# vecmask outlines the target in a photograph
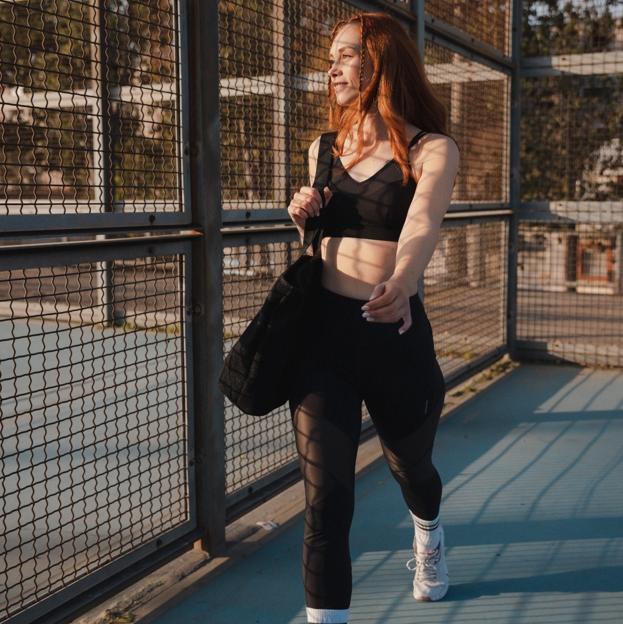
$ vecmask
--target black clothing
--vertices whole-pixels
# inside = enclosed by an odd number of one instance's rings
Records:
[[[362,402],[364,400],[379,435],[383,451],[392,474],[400,486],[405,503],[421,519],[433,519],[438,516],[442,491],[441,479],[431,460],[434,439],[445,396],[444,377],[436,358],[432,330],[419,295],[410,296],[412,325],[404,334],[397,334],[403,320],[391,323],[371,322],[362,317],[361,307],[366,301],[344,296],[322,287],[319,299],[310,313],[313,351],[305,353],[298,365],[289,401],[301,472],[304,479],[306,503],[302,569],[307,606],[318,609],[347,609],[350,604],[352,585],[349,533],[354,509],[355,462],[360,435]]]
[[[383,240],[398,241],[404,223],[417,185],[411,176],[406,185],[402,187],[402,173],[395,159],[388,161],[371,176],[362,181],[355,180],[346,170],[339,158],[334,159],[329,187],[333,193],[331,200],[321,213],[324,230],[322,236],[350,237]],[[321,141],[335,141],[336,132],[329,132],[322,135]],[[410,149],[426,131],[422,130],[408,143]]]

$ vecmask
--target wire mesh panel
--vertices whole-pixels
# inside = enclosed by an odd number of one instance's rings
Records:
[[[184,255],[174,254],[0,271],[0,420],[1,424],[0,511],[0,619],[17,614],[111,562],[187,523],[190,518],[185,370]]]
[[[623,346],[623,293],[621,289],[622,229],[620,224],[607,226],[580,222],[576,220],[574,224],[526,222],[520,225],[519,274],[518,280],[520,315],[518,321],[518,334],[534,356],[545,353],[584,365],[600,365],[621,366]]]
[[[185,224],[191,221],[184,197],[182,140],[188,110],[182,106],[184,0],[30,0],[0,3],[0,363],[0,620],[54,622],[93,597],[87,591],[95,586],[128,581],[133,565],[143,566],[185,539],[195,528],[194,474],[189,471],[194,454],[189,403],[189,274],[190,246],[179,233],[156,231],[157,226]],[[112,233],[116,227],[141,226],[143,231]]]
[[[623,101],[623,10],[620,3],[603,1],[570,3],[556,7],[537,2],[525,2],[523,18],[523,60],[521,140],[521,206],[519,234],[517,335],[521,352],[536,357],[554,357],[587,365],[623,365],[623,275],[622,271],[623,213],[623,145],[621,141],[623,107],[615,104]]]
[[[425,10],[427,14],[459,29],[464,33],[478,40],[493,46],[505,54],[510,55],[511,45],[512,0],[489,0],[485,1],[463,0],[425,0]]]
[[[459,219],[453,219],[443,226],[440,242],[424,274],[425,294],[424,303],[434,332],[435,348],[445,376],[449,378],[466,368],[474,365],[488,356],[505,348],[506,334],[507,265],[508,229],[507,220],[497,219],[463,224]]]
[[[310,144],[319,133],[326,130],[326,101],[329,36],[332,25],[339,19],[354,13],[354,6],[335,0],[323,0],[314,4],[298,0],[275,0],[268,2],[253,0],[228,0],[219,3],[220,86],[221,132],[221,179],[224,220],[228,220],[228,211],[244,209],[285,208],[292,194],[309,181],[307,150]]]
[[[449,133],[456,139],[461,151],[461,162],[454,189],[453,202],[474,204],[483,203],[506,203],[509,199],[509,79],[507,75],[427,40],[425,51],[426,74],[449,113]]]
[[[267,474],[292,461],[297,456],[287,405],[261,418],[244,414],[225,398],[225,421],[226,493],[231,494],[254,483]],[[286,268],[288,259],[292,257],[293,242],[259,244],[242,247],[224,247],[223,292],[224,354],[228,353],[232,346],[257,312],[277,276]]]
[[[497,217],[484,218],[486,213],[479,212],[480,217],[469,220],[451,219],[445,221],[439,243],[424,275],[425,305],[433,326],[437,353],[445,375],[450,378],[503,349],[506,341],[507,252],[508,232],[507,221]],[[428,40],[425,49],[425,64],[428,77],[449,113],[448,129],[461,149],[461,163],[451,200],[469,212],[483,207],[498,209],[509,202],[509,79],[508,75]]]
[[[0,58],[2,78],[0,89],[0,215],[15,217],[29,215],[92,215],[118,212],[117,217],[131,213],[149,213],[152,224],[160,213],[179,213],[183,211],[181,171],[181,132],[179,8],[177,0],[70,1],[66,0],[39,0],[27,2],[0,2]],[[44,226],[42,219],[13,219],[5,219],[5,228],[20,229]],[[54,223],[72,226],[81,223],[73,217]]]

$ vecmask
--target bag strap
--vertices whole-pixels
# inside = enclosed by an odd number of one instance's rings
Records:
[[[325,206],[325,200],[323,190],[328,184],[331,178],[331,174],[333,163],[333,156],[331,152],[337,133],[336,131],[323,133],[321,136],[315,176],[314,182],[312,186],[318,190],[321,198],[322,207],[319,216],[310,217],[306,219],[303,246],[303,254],[311,242],[313,246],[314,255],[316,255],[320,246],[320,241],[322,236],[323,224],[321,220]]]

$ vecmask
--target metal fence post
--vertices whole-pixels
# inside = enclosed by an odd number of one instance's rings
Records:
[[[516,360],[517,308],[517,266],[518,244],[518,225],[520,205],[520,159],[521,77],[520,71],[521,59],[522,21],[522,0],[514,0],[512,8],[512,47],[511,102],[510,125],[510,166],[509,197],[512,214],[509,220],[507,280],[507,348],[511,358]]]
[[[425,57],[425,13],[424,0],[410,0],[410,8],[416,17],[416,36],[418,52],[424,65]],[[418,279],[417,291],[422,301],[424,301],[425,294],[424,283],[424,274]]]
[[[424,62],[425,46],[425,15],[424,0],[411,0],[410,5],[411,12],[415,14],[416,18],[416,33],[417,47],[423,63]]]
[[[191,206],[193,225],[203,231],[203,236],[193,242],[192,263],[193,390],[197,524],[201,532],[201,544],[203,549],[215,554],[222,552],[225,546],[225,464],[224,399],[218,387],[218,377],[223,357],[222,285],[223,245],[220,231],[222,222],[220,174],[220,164],[218,0],[188,0],[187,27],[189,47],[188,67],[190,127],[189,139],[184,149],[190,162]]]

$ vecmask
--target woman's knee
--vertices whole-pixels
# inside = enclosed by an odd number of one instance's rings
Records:
[[[307,487],[306,491],[305,532],[306,540],[312,540],[321,541],[335,539],[339,540],[348,535],[354,513],[355,502],[353,489],[334,488],[329,492]]]
[[[415,486],[422,483],[427,483],[434,479],[440,479],[439,474],[432,461],[432,444],[423,450],[417,450],[417,445],[412,446],[409,450],[409,445],[398,450],[394,446],[390,447],[386,443],[382,442],[382,448],[390,470],[395,479],[401,484]]]

